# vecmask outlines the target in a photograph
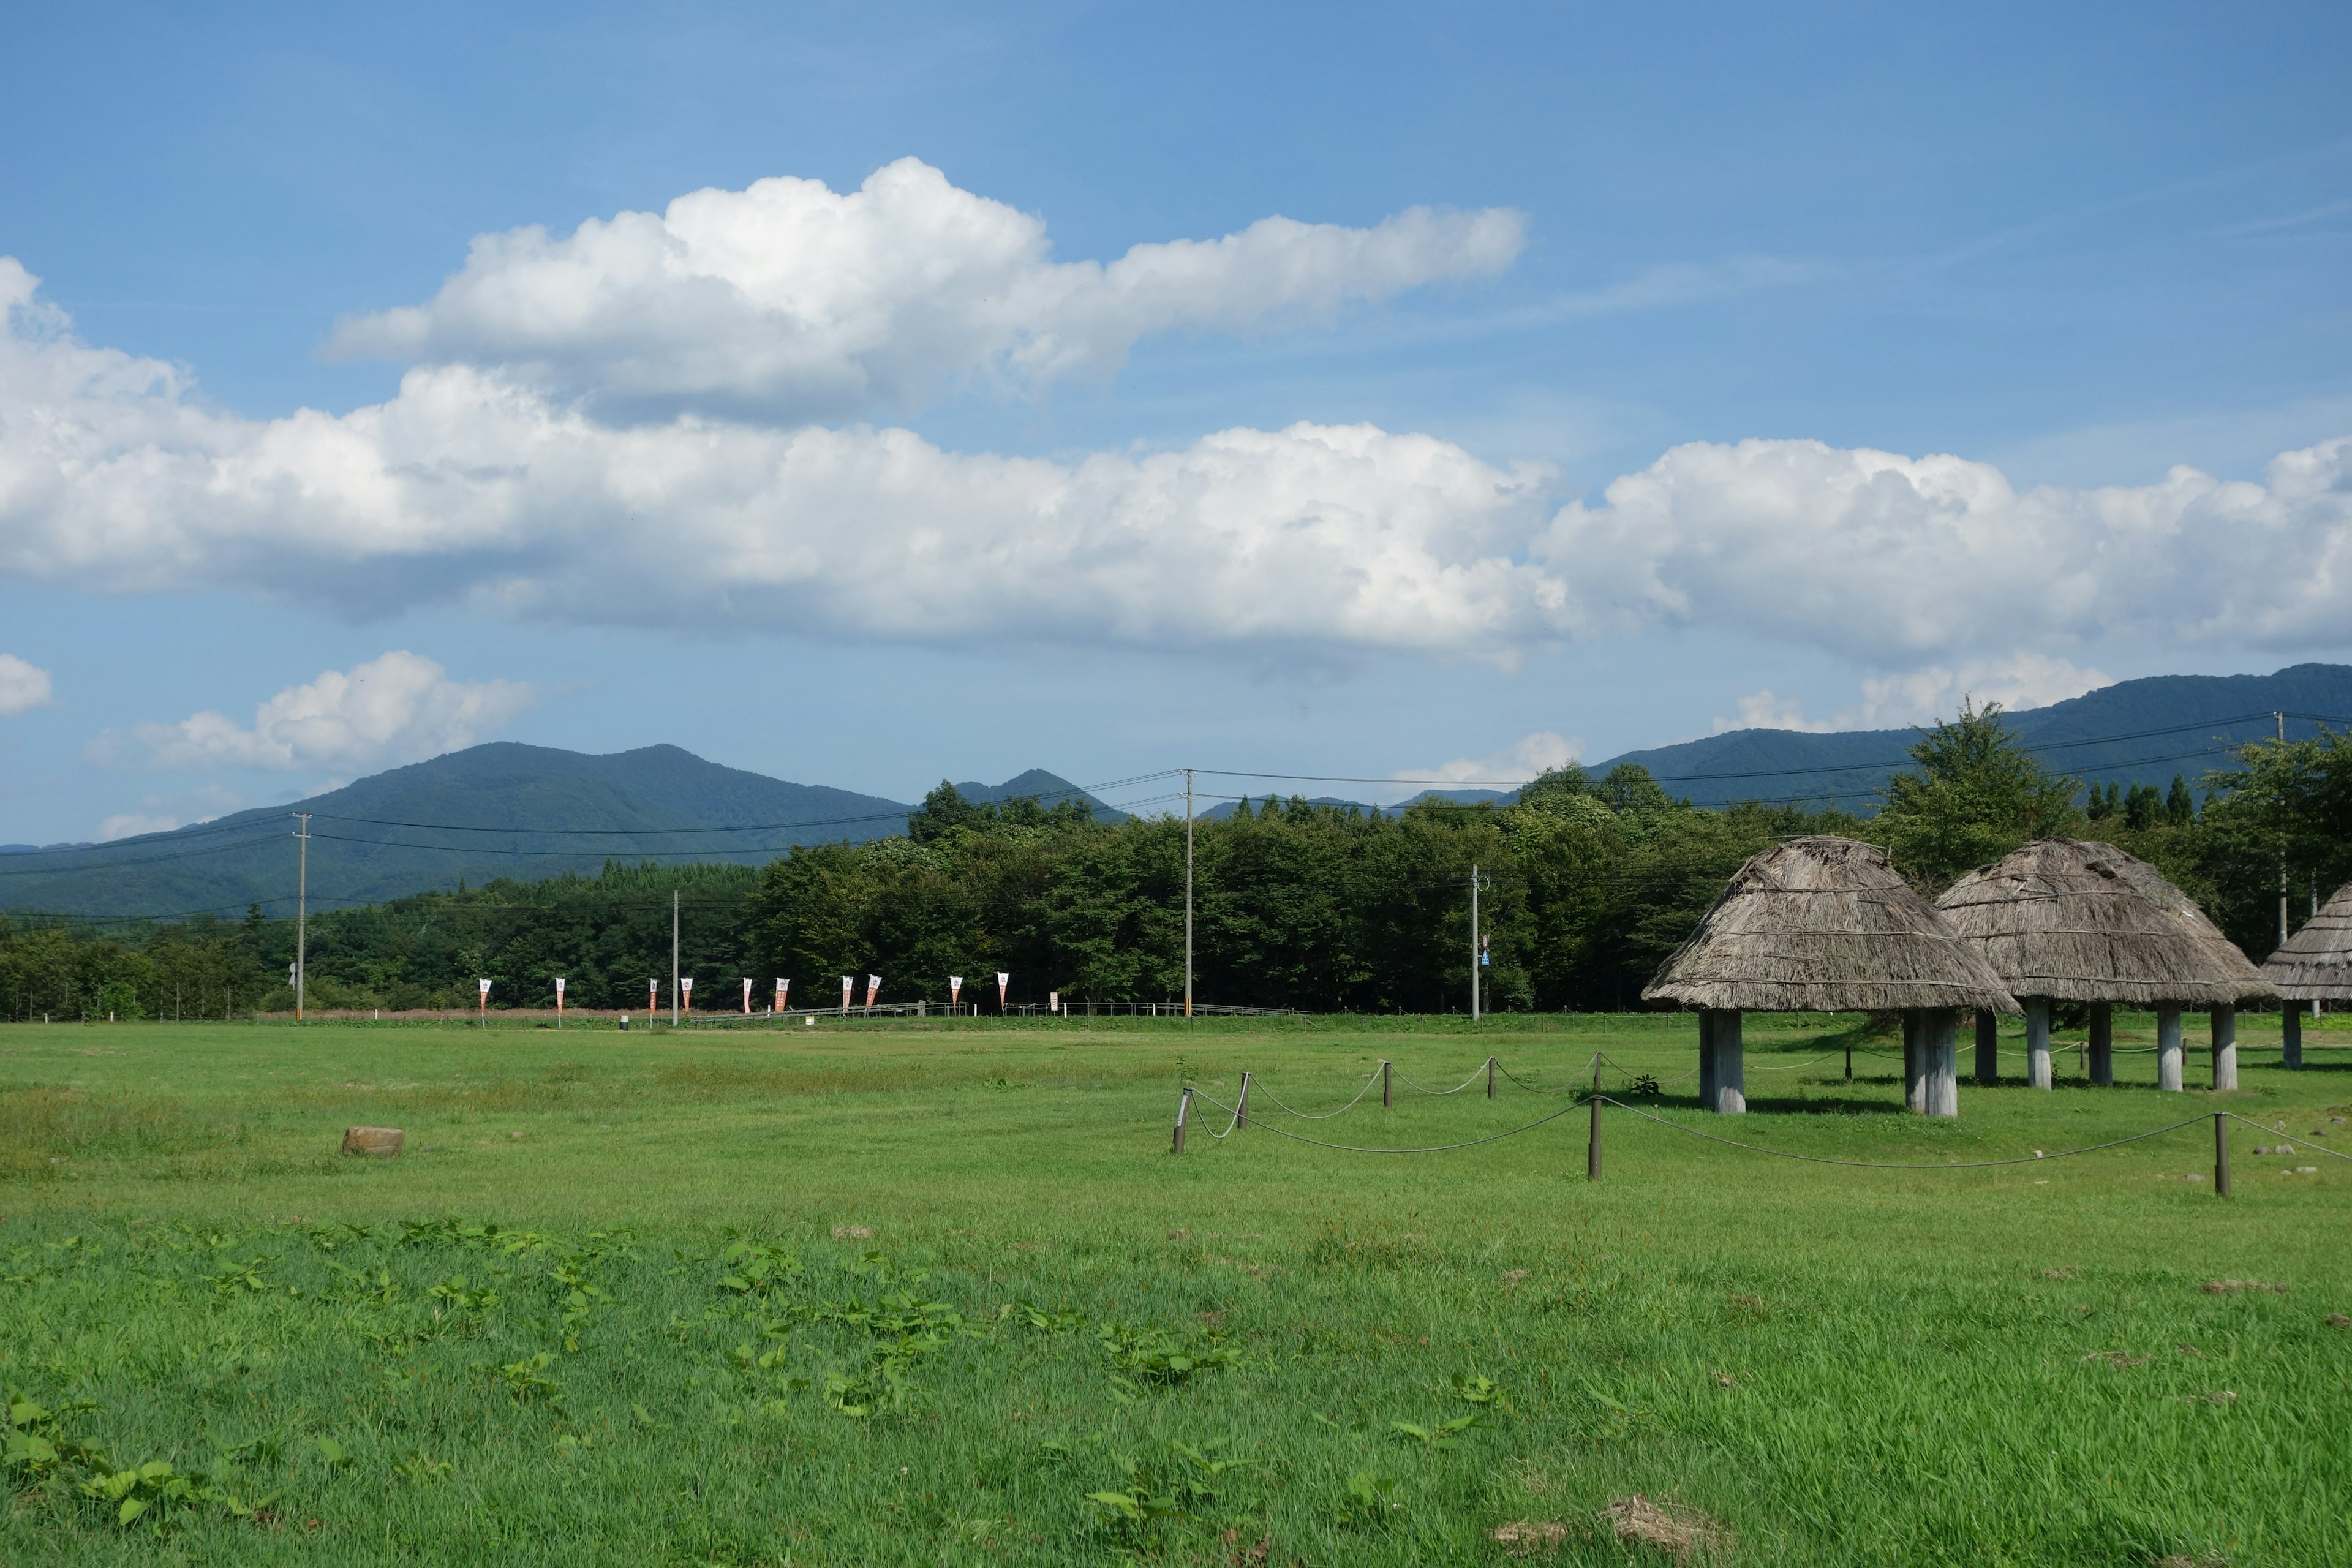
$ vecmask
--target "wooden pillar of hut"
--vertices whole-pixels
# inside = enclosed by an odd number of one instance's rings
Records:
[[[1738,1009],[1708,1009],[1701,1014],[1701,1100],[1702,1108],[1727,1115],[1745,1112],[1742,1016]]]
[[[1958,1114],[1958,1095],[1957,1047],[1959,1010],[1940,1007],[1923,1012],[1920,1033],[1925,1084],[1925,1115],[1956,1118]]]
[[[1977,1009],[1975,1016],[1975,1059],[1976,1078],[1980,1086],[1990,1087],[1998,1081],[1998,1016],[1990,1009]]]
[[[2053,1088],[2051,1041],[2051,1003],[2048,998],[2024,998],[2028,1052],[2028,1080],[2031,1087],[2045,1090]]]
[[[2237,1089],[2238,1079],[2235,1022],[2236,1011],[2234,1005],[2223,1005],[2210,1008],[2211,1071],[2213,1089]]]
[[[2184,1090],[2181,1009],[2177,1004],[2162,1004],[2157,1010],[2158,1089],[2178,1092]]]
[[[2283,1065],[2289,1069],[2298,1069],[2303,1066],[2302,1037],[2302,1003],[2290,999],[2282,1005],[2282,1034]]]
[[[2101,1002],[2091,1005],[2088,1029],[2088,1074],[2093,1085],[2111,1085],[2113,1081],[2113,1032],[2112,1004]]]

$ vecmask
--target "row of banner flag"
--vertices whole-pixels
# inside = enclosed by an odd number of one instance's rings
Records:
[[[882,976],[870,974],[866,977],[866,992],[862,1004],[856,1001],[856,976],[841,976],[841,1008],[845,1013],[858,1005],[869,1010],[879,1004]],[[774,980],[773,1010],[780,1014],[788,1010],[791,979],[779,977]],[[692,1012],[693,976],[682,976],[677,983],[686,1012]],[[951,1011],[960,1007],[964,976],[949,975]],[[1010,973],[999,971],[994,975],[1002,1011],[1007,1005]],[[751,1014],[754,980],[742,977],[742,1013]],[[563,976],[554,979],[556,1007],[560,1015],[564,1009],[567,981]],[[486,1011],[493,983],[487,977],[478,981],[481,1009]],[[658,1011],[658,977],[649,980],[648,1013]],[[1054,1001],[1058,1007],[1058,993]]]

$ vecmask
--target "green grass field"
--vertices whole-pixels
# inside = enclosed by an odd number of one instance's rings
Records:
[[[1668,1121],[1816,1156],[1930,1163],[2058,1152],[2216,1110],[2351,1143],[2352,1034],[2318,1033],[2303,1073],[2278,1068],[2273,1019],[2242,1021],[2243,1089],[2169,1096],[2154,1091],[2152,1057],[2122,1055],[2116,1089],[2089,1089],[2063,1046],[2056,1092],[1964,1085],[1958,1123],[1901,1113],[1897,1046],[1827,1019],[1748,1019],[1747,1119],[1696,1112],[1689,1019],[1613,1016],[1462,1021],[1086,1021],[667,1032],[366,1025],[0,1026],[0,1384],[15,1392],[0,1561],[14,1563],[1794,1563],[2342,1564],[2352,1559],[2352,1250],[2345,1245],[2352,1167],[2316,1152],[2257,1157],[2254,1128],[2235,1129],[2235,1198],[2210,1190],[2210,1124],[2081,1158],[1979,1170],[1886,1172],[1775,1160],[1610,1111],[1603,1182],[1585,1180],[1586,1110],[1513,1086],[1377,1103],[1310,1122],[1356,1091],[1380,1058],[1433,1089],[1462,1082],[1488,1055],[1547,1089],[1574,1086],[1605,1050],[1612,1088],[1652,1073]],[[1167,1148],[1181,1072],[1225,1101],[1244,1068],[1265,1126],[1347,1143],[1453,1143],[1567,1112],[1521,1137],[1439,1155],[1340,1153],[1199,1111],[1181,1159]],[[341,1157],[350,1124],[403,1127],[398,1160]],[[2151,1043],[2142,1018],[2119,1020],[2119,1047]]]

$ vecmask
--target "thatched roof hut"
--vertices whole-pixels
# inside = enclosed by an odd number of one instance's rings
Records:
[[[1937,900],[1937,907],[2016,996],[2151,1007],[2166,1004],[2207,1007],[2276,998],[2278,992],[2189,898],[2146,862],[2105,843],[2060,837],[2035,841],[1964,877]]]
[[[2262,973],[2284,997],[2300,1002],[2352,1001],[2352,883],[2335,892],[2324,907],[2264,963]]]
[[[1823,836],[1795,838],[1749,858],[1690,937],[1643,990],[1643,998],[1700,1008],[1700,1103],[1723,1112],[1745,1110],[1740,1032],[1744,1011],[1902,1012],[1905,1022],[1906,1100],[1914,1110],[1947,1117],[1958,1114],[1954,1039],[1959,1010],[1973,1007],[2016,1013],[2020,1006],[1980,955],[1893,868],[1883,848],[1843,837]]]
[[[1973,945],[1961,941],[1945,919],[1893,868],[1884,849],[1849,838],[1820,836],[1791,839],[1748,858],[1697,928],[1642,993],[1644,999],[1702,1008],[1762,1011],[1891,1012],[1922,1008],[1988,1008],[2016,1014],[2020,1005]]]

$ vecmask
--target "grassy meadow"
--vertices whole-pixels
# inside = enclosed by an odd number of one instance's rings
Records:
[[[2077,1159],[1956,1171],[1864,1170],[1775,1159],[1687,1136],[1679,1126],[1834,1159],[1940,1163],[2059,1152],[2221,1109],[2351,1144],[2352,1031],[2307,1030],[2309,1068],[2280,1069],[2273,1017],[2241,1020],[2242,1089],[2215,1097],[2193,1047],[2187,1095],[2155,1091],[2151,1018],[2118,1018],[2118,1086],[2089,1089],[2066,1042],[2054,1093],[1963,1082],[1957,1123],[1901,1112],[1898,1042],[1842,1019],[1749,1017],[1746,1119],[1698,1113],[1689,1018],[1558,1016],[1465,1020],[974,1021],[683,1030],[398,1024],[0,1026],[0,1387],[10,1392],[0,1563],[682,1564],[1285,1563],[2337,1564],[2352,1561],[2352,1166],[2234,1129],[2235,1197],[2212,1194],[2210,1123]],[[1605,1052],[1607,1085],[1676,1126],[1608,1113],[1604,1181],[1585,1179],[1586,1110],[1569,1096],[1463,1083],[1489,1054],[1543,1090],[1573,1089]],[[1181,1158],[1168,1150],[1181,1074],[1226,1103],[1248,1068],[1256,1128],[1199,1107]],[[1566,1112],[1518,1138],[1433,1155],[1343,1153],[1273,1135],[1388,1146],[1459,1142]],[[399,1159],[344,1158],[338,1141],[355,1123],[404,1128]],[[1381,1057],[1397,1063],[1398,1100],[1310,1121],[1353,1096]]]

